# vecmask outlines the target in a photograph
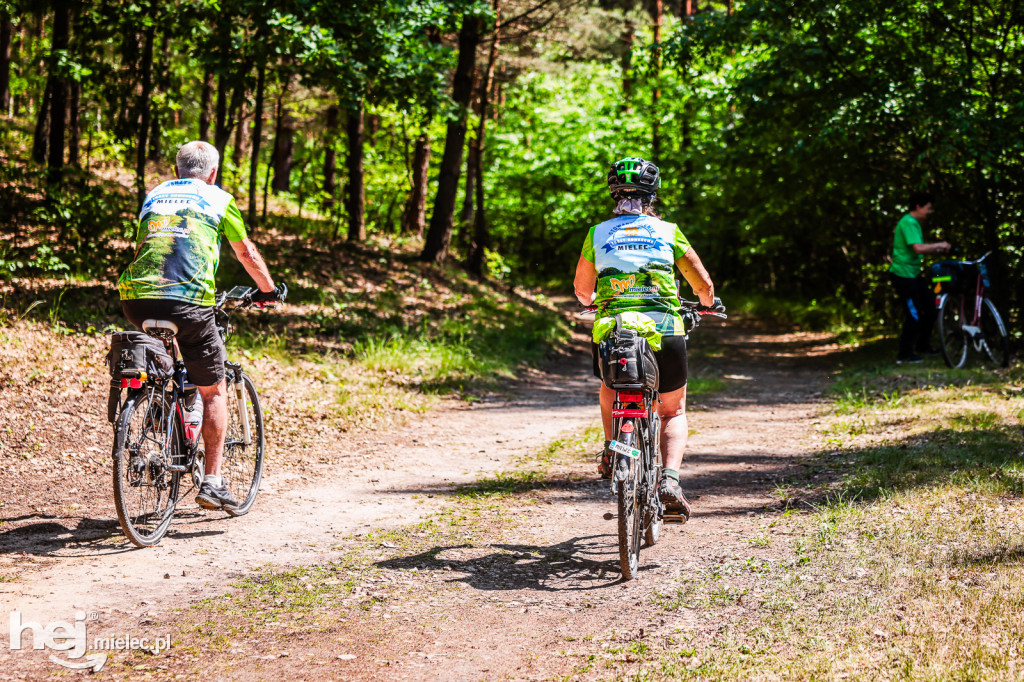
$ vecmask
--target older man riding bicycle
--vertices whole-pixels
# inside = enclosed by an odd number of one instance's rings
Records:
[[[239,211],[232,196],[213,184],[218,174],[219,155],[215,147],[205,142],[195,141],[184,144],[176,154],[176,178],[162,183],[147,194],[140,213],[135,258],[119,278],[118,286],[125,316],[139,329],[147,318],[172,321],[177,327],[176,337],[190,380],[196,384],[205,406],[202,433],[205,450],[205,477],[195,501],[205,509],[233,508],[238,505],[219,474],[227,424],[227,398],[224,368],[225,346],[217,330],[213,308],[215,301],[215,275],[219,265],[221,236],[226,236],[235,254],[267,300],[282,297],[255,245],[249,240]]]
[[[642,158],[630,157],[613,163],[608,174],[608,187],[615,205],[613,218],[591,228],[585,240],[577,266],[574,283],[576,296],[585,306],[596,302],[598,318],[628,313],[653,322],[661,341],[661,349],[654,353],[659,366],[661,402],[658,407],[662,425],[661,442],[664,469],[658,491],[666,513],[679,514],[688,520],[690,509],[679,483],[679,473],[688,434],[685,406],[687,375],[686,329],[680,314],[673,266],[677,267],[704,306],[716,306],[713,283],[698,256],[676,224],[661,220],[652,207],[660,185],[660,172],[656,165]],[[600,402],[605,438],[605,445],[598,470],[603,478],[610,478],[614,455],[609,449],[612,427],[612,409],[615,391],[602,384],[600,391]],[[594,372],[600,378],[597,349],[594,343]]]

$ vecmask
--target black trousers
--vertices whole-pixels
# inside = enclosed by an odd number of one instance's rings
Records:
[[[899,277],[890,273],[890,278],[904,312],[904,321],[899,341],[898,358],[905,358],[917,352],[924,352],[930,347],[930,338],[936,319],[935,296],[926,280],[920,277],[912,278]]]

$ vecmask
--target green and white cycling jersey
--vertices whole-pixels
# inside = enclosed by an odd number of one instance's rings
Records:
[[[679,306],[674,273],[674,262],[686,253],[691,246],[676,224],[645,215],[621,215],[591,228],[583,245],[582,257],[595,264],[598,274],[596,290],[597,318],[601,318],[629,311],[639,312],[654,321],[660,334],[664,336],[685,335],[686,331],[677,311]]]
[[[219,264],[221,235],[226,236],[231,242],[246,239],[246,230],[240,213],[232,196],[220,188],[196,179],[179,179],[161,183],[148,194],[140,212],[136,238],[137,250],[133,261],[119,278],[118,289],[122,300],[145,299],[170,299],[203,306],[212,306],[215,302],[215,275]]]

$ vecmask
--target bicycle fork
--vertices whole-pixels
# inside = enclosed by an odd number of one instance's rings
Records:
[[[241,429],[242,440],[245,446],[249,446],[252,441],[244,388],[241,366],[234,363],[227,363],[233,371],[234,381],[232,380],[234,397],[237,406]]]

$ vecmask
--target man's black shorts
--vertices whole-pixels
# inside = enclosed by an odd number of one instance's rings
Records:
[[[662,341],[662,349],[654,353],[659,369],[659,393],[669,393],[686,386],[688,375],[686,336],[663,336]],[[593,373],[597,378],[601,378],[597,343],[592,343]]]
[[[213,308],[164,299],[122,300],[124,314],[132,324],[141,330],[143,322],[147,319],[171,320],[178,327],[177,340],[191,382],[199,386],[210,386],[220,383],[224,378],[224,364],[226,357],[225,345],[217,332]]]

